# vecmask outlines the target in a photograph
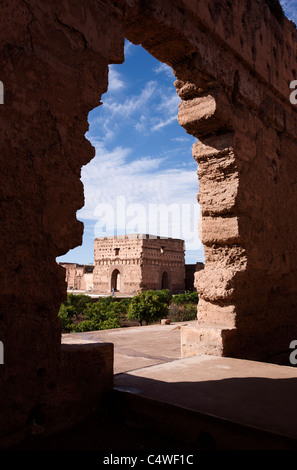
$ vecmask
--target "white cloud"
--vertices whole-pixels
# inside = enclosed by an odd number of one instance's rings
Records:
[[[197,226],[199,215],[199,207],[196,200],[196,195],[198,191],[198,183],[196,171],[187,169],[164,169],[164,158],[158,157],[152,158],[145,156],[133,160],[132,150],[128,148],[117,147],[108,152],[101,143],[93,142],[96,148],[96,156],[82,171],[82,179],[85,189],[85,206],[77,213],[80,219],[96,221],[94,236],[111,235],[134,231],[177,237],[185,239],[189,246],[200,247]]]
[[[107,93],[103,99],[103,105],[95,111],[94,116],[90,121],[90,126],[94,136],[96,126],[100,126],[100,133],[104,142],[109,141],[116,138],[118,131],[125,126],[133,127],[137,132],[144,135],[148,135],[161,129],[177,121],[178,107],[180,99],[176,93],[174,88],[161,84],[154,80],[147,81],[140,91],[132,96],[119,95],[117,91],[125,91],[125,78],[120,75],[117,71],[111,68],[109,93]]]
[[[115,69],[113,65],[110,65],[109,68],[108,86],[108,90],[113,93],[124,89],[126,85],[124,80],[119,72]]]
[[[157,74],[164,73],[170,78],[174,80],[175,78],[171,67],[164,63],[159,63],[157,67],[155,67],[153,71]]]
[[[154,123],[151,127],[151,131],[154,132],[177,121],[178,108],[179,102],[180,104],[180,99],[176,93],[170,93],[162,95],[159,103],[156,110],[162,118],[153,118]]]
[[[136,47],[135,45],[126,39],[125,41],[124,50],[124,54],[125,58],[129,57],[130,56],[132,52],[134,47]]]
[[[175,115],[167,119],[163,120],[161,120],[151,128],[152,131],[156,131],[166,126],[171,124],[172,123],[177,120],[177,116]]]
[[[148,81],[145,85],[140,94],[128,98],[122,103],[112,98],[110,99],[107,98],[103,105],[105,108],[106,112],[111,114],[111,116],[117,115],[118,116],[124,116],[125,118],[129,117],[135,113],[142,110],[146,105],[153,95],[156,89],[156,82],[152,81]]]
[[[182,167],[183,155],[191,156],[191,149],[181,149],[181,145],[168,145],[165,150],[166,143],[161,142],[166,133],[155,136],[161,144],[160,154],[156,154],[150,138],[151,134],[161,131],[177,121],[178,107],[180,100],[172,84],[168,81],[167,76],[148,80],[139,88],[140,81],[136,81],[133,95],[127,93],[131,86],[131,79],[120,73],[116,67],[110,66],[109,90],[103,98],[103,105],[91,114],[90,131],[86,136],[96,148],[96,157],[82,169],[82,178],[85,194],[85,206],[76,214],[80,219],[95,223],[95,236],[137,231],[187,239],[193,242],[195,248],[199,247],[197,224],[199,216],[199,206],[196,199],[198,188],[197,169],[190,163]],[[155,70],[156,74],[165,74],[173,78],[172,69],[161,63]],[[133,53],[133,45],[126,43],[126,53]]]
[[[172,138],[169,140],[182,143],[189,142],[189,140],[188,136],[184,136],[186,137],[180,137]]]

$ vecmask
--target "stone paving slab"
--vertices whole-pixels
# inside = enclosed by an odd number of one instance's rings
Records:
[[[223,357],[207,356],[196,356],[120,374],[115,377],[115,389],[121,391],[207,415],[223,419],[246,426],[292,438],[297,440],[297,407],[296,403],[297,389],[297,368]]]
[[[162,363],[170,362],[181,357],[181,340],[180,327],[183,325],[195,325],[197,321],[189,321],[191,322],[172,323],[168,325],[153,325],[138,327],[130,327],[90,332],[62,334],[62,344],[73,344],[95,342],[110,342],[114,344],[114,374]]]
[[[206,416],[215,417],[245,426],[288,437],[297,440],[297,368],[266,363],[213,356],[196,356],[189,358],[181,358],[181,341],[180,328],[182,324],[194,326],[196,322],[184,322],[175,324],[132,327],[110,330],[62,335],[62,344],[72,344],[98,342],[114,343],[114,376],[115,390],[179,408],[200,413]]]

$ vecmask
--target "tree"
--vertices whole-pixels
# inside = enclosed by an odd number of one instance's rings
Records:
[[[101,299],[97,302],[90,304],[88,304],[84,312],[85,320],[81,322],[76,326],[75,331],[79,332],[88,331],[93,331],[102,330],[121,327],[121,316],[126,310],[125,306],[119,302],[111,300],[108,298],[104,298],[106,299]]]
[[[92,299],[88,296],[83,294],[73,294],[71,293],[67,295],[67,299],[65,300],[64,305],[68,308],[69,312],[72,312],[72,315],[78,318],[79,316],[84,314],[84,312],[88,305],[92,303]]]
[[[75,331],[75,322],[79,321],[79,318],[84,316],[84,312],[87,307],[92,301],[90,297],[86,295],[82,294],[77,295],[70,293],[72,294],[68,294],[66,300],[62,304],[59,311],[58,316],[61,322],[62,330],[64,332],[71,332]]]
[[[59,320],[60,318],[62,330],[64,332],[68,332],[72,331],[75,327],[75,325],[73,321],[72,320],[72,314],[67,307],[63,303],[60,308],[58,315]]]
[[[161,301],[162,302],[168,305],[169,305],[171,301],[173,296],[172,295],[171,291],[168,289],[164,289],[160,290],[156,290],[155,292],[159,297],[159,298]]]
[[[172,304],[181,305],[185,303],[189,303],[198,304],[198,300],[199,300],[197,291],[187,291],[187,292],[179,294],[174,295],[171,302]]]
[[[127,317],[129,320],[134,319],[139,322],[141,326],[144,320],[148,324],[149,324],[162,318],[167,317],[168,311],[168,305],[162,301],[159,295],[154,291],[145,291],[139,293],[131,299],[130,304],[129,302]]]

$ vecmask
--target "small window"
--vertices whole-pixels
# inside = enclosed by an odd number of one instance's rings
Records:
[[[115,256],[118,256],[119,254],[120,248],[116,248],[114,249],[115,253]]]

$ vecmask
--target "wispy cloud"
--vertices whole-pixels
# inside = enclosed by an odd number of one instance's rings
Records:
[[[136,46],[132,43],[126,39],[125,41],[124,50],[124,54],[125,58],[129,57],[132,54],[134,47],[138,47]]]
[[[116,234],[137,231],[194,240],[195,249],[199,244],[197,226],[199,215],[199,206],[196,199],[198,189],[197,168],[192,162],[189,136],[178,140],[178,132],[175,128],[180,100],[173,85],[174,76],[170,67],[161,64],[155,68],[151,67],[147,81],[142,69],[136,67],[138,74],[135,83],[115,66],[110,66],[109,79],[109,91],[102,97],[103,105],[89,115],[90,129],[86,136],[96,148],[96,157],[82,169],[82,180],[85,190],[85,205],[77,214],[79,219],[95,224],[95,236]],[[125,44],[126,56],[135,52],[134,45]],[[172,125],[171,140],[165,131],[169,130]],[[158,145],[154,145],[154,139],[158,140]],[[187,230],[187,234],[178,232]],[[184,160],[189,162],[183,166]]]
[[[119,131],[129,127],[146,136],[159,131],[177,121],[178,107],[180,100],[171,82],[167,85],[166,81],[151,80],[144,82],[141,89],[131,95],[126,92],[126,86],[129,81],[124,75],[119,73],[117,69],[111,67],[109,74],[109,90],[102,99],[103,105],[91,114],[90,119],[91,136],[95,136],[99,128],[101,135],[103,130],[102,140],[111,142],[116,139]]]
[[[114,93],[116,92],[124,89],[126,85],[124,80],[122,76],[119,72],[119,71],[115,69],[113,65],[110,65],[109,68],[108,87],[109,91],[113,92]]]
[[[166,126],[171,124],[173,122],[177,120],[177,118],[176,114],[164,120],[161,120],[151,128],[152,133],[153,132],[158,130]]]
[[[106,113],[110,113],[110,117],[114,117],[115,114],[118,117],[124,117],[126,118],[142,110],[143,108],[148,102],[150,100],[156,89],[157,84],[153,81],[147,82],[139,95],[135,95],[125,99],[123,103],[117,100],[116,101],[112,95],[111,98],[107,98],[104,104]]]
[[[182,229],[181,236],[196,247],[200,246],[197,231],[197,226],[199,215],[199,207],[196,201],[198,186],[197,174],[193,167],[189,168],[164,168],[165,157],[157,157],[143,156],[139,158],[133,158],[133,150],[129,148],[117,147],[109,151],[100,143],[93,142],[96,147],[96,156],[82,171],[82,178],[85,188],[85,205],[78,213],[79,219],[96,221],[96,235],[113,235],[117,233],[129,233],[134,230],[166,236],[178,236]]]
[[[161,63],[156,66],[153,71],[157,74],[164,73],[169,77],[167,78],[174,79],[174,75],[171,67],[166,64],[162,63]]]

